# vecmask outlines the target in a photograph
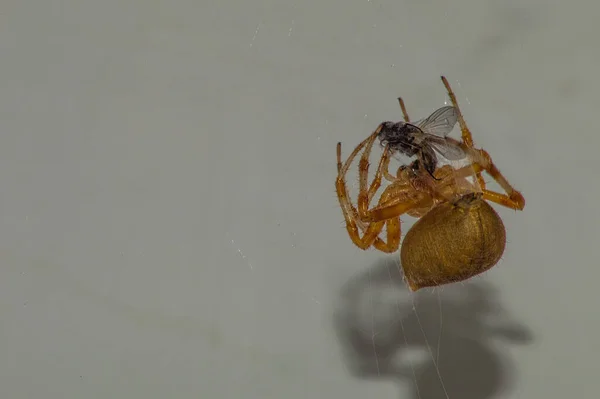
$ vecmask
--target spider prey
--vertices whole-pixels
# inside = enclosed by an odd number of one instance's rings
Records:
[[[428,117],[411,124],[407,121],[391,122],[383,122],[380,126],[378,137],[382,145],[389,147],[392,152],[397,151],[411,157],[416,155],[425,169],[432,177],[438,162],[436,152],[440,153],[444,158],[451,161],[463,159],[466,155],[457,141],[446,137],[457,123],[458,117],[456,108],[452,106],[446,106],[437,110]],[[399,98],[401,108],[405,111],[403,100]]]

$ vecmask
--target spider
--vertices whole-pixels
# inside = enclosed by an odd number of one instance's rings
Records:
[[[357,146],[343,164],[341,156],[341,143],[337,143],[336,149],[338,174],[335,185],[340,205],[345,219],[347,231],[354,244],[364,250],[373,247],[382,252],[391,253],[399,250],[401,233],[400,216],[406,214],[420,219],[405,236],[401,256],[406,278],[412,290],[463,280],[490,268],[498,262],[504,250],[505,232],[501,219],[486,200],[516,210],[523,210],[526,201],[521,193],[515,190],[495,165],[487,151],[474,147],[472,135],[463,117],[455,96],[446,78],[442,76],[442,81],[453,106],[462,134],[462,141],[446,137],[447,145],[458,147],[464,152],[466,158],[461,166],[433,164],[434,168],[426,168],[427,160],[419,157],[412,164],[401,166],[394,177],[389,171],[390,157],[397,151],[382,132],[390,126],[388,121],[380,124],[377,129]],[[345,179],[350,166],[361,150],[363,151],[359,161],[359,190],[356,207],[350,200]],[[368,185],[369,158],[374,142],[379,137],[384,149],[372,182]],[[485,170],[504,190],[505,194],[488,190],[482,174]],[[381,195],[376,205],[369,207],[384,179],[390,182]],[[402,98],[398,98],[406,125],[413,127]],[[379,236],[385,226],[387,238],[384,242]],[[412,272],[413,276],[406,276],[407,272]]]

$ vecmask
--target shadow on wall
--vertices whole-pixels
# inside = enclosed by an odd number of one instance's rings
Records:
[[[531,333],[508,316],[498,301],[493,287],[479,279],[445,286],[435,292],[425,289],[416,293],[410,293],[406,287],[397,261],[388,259],[379,262],[364,273],[351,280],[343,287],[334,318],[335,327],[343,352],[345,361],[350,371],[359,378],[392,378],[406,384],[412,384],[414,399],[460,398],[465,399],[487,399],[510,390],[512,383],[511,360],[501,353],[501,345],[507,343],[527,343],[532,341]]]

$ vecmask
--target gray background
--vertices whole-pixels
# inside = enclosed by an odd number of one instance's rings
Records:
[[[0,237],[0,395],[4,398],[422,398],[446,398],[440,378],[450,399],[597,397],[597,369],[600,329],[597,292],[599,223],[597,170],[600,38],[597,2],[493,1],[213,1],[4,1],[0,9],[0,182],[2,186]],[[498,267],[466,283],[409,295],[397,274],[398,256],[356,249],[347,236],[334,191],[336,141],[343,141],[346,154],[383,120],[400,120],[396,96],[403,95],[413,118],[424,117],[447,100],[439,75],[445,74],[452,83],[478,146],[488,149],[507,178],[526,195],[527,205],[523,213],[496,207],[506,223],[509,244]],[[404,231],[413,223],[407,216]]]

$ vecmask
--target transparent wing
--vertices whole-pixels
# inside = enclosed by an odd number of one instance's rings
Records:
[[[441,137],[446,137],[451,132],[458,120],[456,109],[452,106],[445,106],[435,111],[428,117],[413,123],[425,133]]]
[[[444,139],[429,135],[427,139],[427,143],[437,152],[441,155],[448,160],[453,161],[457,161],[466,158],[466,154],[462,148]]]

